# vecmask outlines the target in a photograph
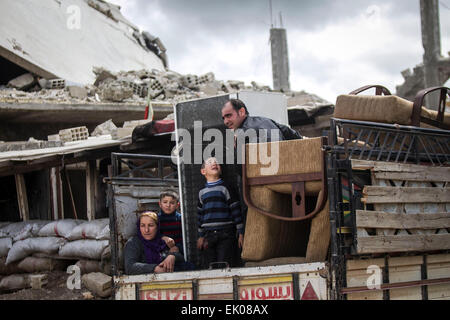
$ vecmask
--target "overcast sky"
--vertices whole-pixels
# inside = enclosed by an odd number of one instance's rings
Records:
[[[421,36],[419,0],[272,0],[272,18],[271,20],[269,0],[111,0],[110,2],[120,5],[122,14],[134,24],[160,38],[167,49],[170,69],[183,74],[191,73],[199,75],[212,71],[218,80],[243,80],[249,85],[253,81],[273,87],[269,38],[271,23],[277,28],[281,25],[279,17],[281,12],[283,26],[287,31],[291,89],[314,93],[334,103],[337,95],[349,92],[366,84],[383,84],[395,93],[395,86],[404,83],[400,72],[408,68],[412,68],[422,61],[423,50]],[[441,52],[446,57],[450,49],[450,0],[440,0]]]

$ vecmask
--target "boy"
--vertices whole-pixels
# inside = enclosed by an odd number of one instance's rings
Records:
[[[170,190],[164,190],[160,195],[159,205],[160,209],[158,213],[158,217],[160,224],[160,232],[166,242],[170,246],[170,244],[175,245],[178,247],[180,253],[183,254],[182,228],[181,221],[181,214],[176,210],[179,206],[179,198],[178,194],[174,191]]]
[[[211,262],[226,262],[232,267],[236,237],[236,229],[239,235],[238,242],[239,248],[242,248],[243,241],[244,225],[243,225],[239,199],[233,190],[220,178],[221,174],[221,167],[217,162],[216,158],[209,158],[202,163],[201,173],[206,179],[206,186],[199,192],[198,207],[198,228],[199,238],[197,241],[197,248],[204,251],[207,268]]]

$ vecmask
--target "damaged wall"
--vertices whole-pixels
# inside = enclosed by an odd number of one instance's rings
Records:
[[[151,69],[164,70],[164,64],[161,58],[147,47],[142,45],[133,35],[136,31],[128,21],[122,16],[118,10],[110,10],[114,13],[108,16],[108,10],[103,12],[95,8],[95,4],[102,2],[91,0],[87,1],[81,0],[62,1],[46,0],[36,1],[17,0],[13,1],[0,1],[0,55],[19,66],[45,78],[62,78],[75,83],[90,84],[96,79],[92,71],[92,66],[101,66],[113,71],[147,68]]]

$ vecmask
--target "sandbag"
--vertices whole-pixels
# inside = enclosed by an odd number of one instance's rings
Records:
[[[109,244],[109,240],[75,240],[77,241],[68,242],[60,248],[58,255],[62,257],[71,257],[86,258],[96,260],[100,260],[103,251]]]
[[[49,220],[30,220],[32,221],[27,221],[25,225],[22,230],[19,231],[13,238],[14,242],[27,239],[28,238],[38,236],[39,230],[50,222]]]
[[[39,236],[44,237],[50,237],[54,236],[67,238],[76,226],[80,225],[82,223],[86,222],[86,220],[62,219],[64,220],[59,220],[51,222],[42,227],[38,234]]]
[[[110,240],[110,228],[109,223],[108,223],[99,234],[96,238],[96,240]]]
[[[66,237],[71,241],[75,240],[88,239],[94,239],[94,240],[103,238],[102,240],[109,239],[109,218],[104,218],[106,219],[101,219],[90,221],[85,222],[74,227],[70,234]],[[108,232],[106,239],[105,236],[104,229],[108,226]]]
[[[69,264],[67,261],[48,258],[27,257],[18,263],[18,267],[22,270],[29,273],[39,272],[46,271],[53,271],[58,270],[62,271],[66,270],[66,269]]]
[[[10,222],[0,222],[0,230],[4,227],[12,223]]]
[[[111,260],[111,248],[109,244],[103,251],[101,255],[101,261],[107,261]]]
[[[22,275],[18,274],[14,274],[3,278],[0,282],[0,290],[5,291],[19,290],[21,289],[30,288],[31,286],[30,280],[28,275],[24,274]]]
[[[18,262],[11,263],[8,265],[6,265],[6,257],[0,257],[0,275],[8,275],[21,273],[23,272],[18,266]]]
[[[93,272],[102,272],[102,266],[100,261],[96,260],[92,260],[80,259],[76,264],[80,269],[81,274],[85,274]]]
[[[12,223],[7,224],[1,227],[0,228],[0,237],[9,237],[14,238],[17,234],[21,232],[27,224],[27,222],[23,221],[22,222],[18,222]]]
[[[0,257],[6,257],[8,253],[12,246],[12,239],[9,237],[5,238],[0,238]]]
[[[101,261],[100,265],[101,269],[101,272],[107,275],[112,276],[112,265],[110,261]]]
[[[52,254],[56,253],[59,249],[66,241],[64,238],[56,237],[38,237],[36,238],[30,238],[20,241],[15,242],[9,252],[7,258],[6,263],[7,265],[11,263],[22,259],[34,253],[39,252],[43,253]]]

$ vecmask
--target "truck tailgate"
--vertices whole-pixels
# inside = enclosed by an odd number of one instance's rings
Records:
[[[114,277],[115,291],[115,299],[120,300],[252,300],[305,300],[309,299],[328,300],[327,281],[327,268],[325,263],[306,263],[304,264],[296,264],[276,266],[206,270],[158,274],[134,275]]]

